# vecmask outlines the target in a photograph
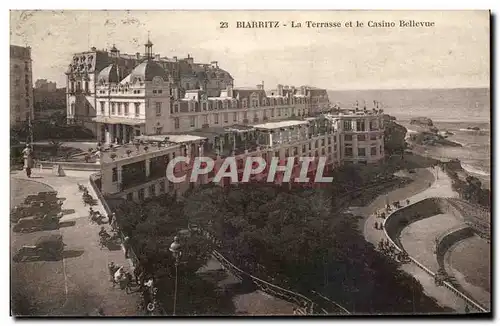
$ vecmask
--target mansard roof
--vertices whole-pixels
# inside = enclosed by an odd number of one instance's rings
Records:
[[[160,77],[165,80],[167,77],[166,71],[157,63],[153,61],[149,60],[150,61],[145,61],[140,64],[136,67],[134,69],[130,75],[130,79],[132,82],[137,78],[144,82],[145,81],[152,81],[154,77]]]
[[[106,83],[118,83],[119,81],[117,69],[117,66],[114,64],[110,64],[99,73],[98,77],[98,81]]]

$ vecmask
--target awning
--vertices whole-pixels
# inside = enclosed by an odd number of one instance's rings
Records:
[[[93,117],[92,120],[99,123],[114,124],[119,124],[130,125],[132,126],[145,124],[145,121],[137,119],[124,118],[118,117]]]

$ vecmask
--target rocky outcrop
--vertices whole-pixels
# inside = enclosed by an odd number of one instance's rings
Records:
[[[424,117],[419,117],[411,119],[410,124],[415,125],[417,125],[431,127],[433,126],[433,122],[430,118]]]
[[[384,115],[384,147],[386,151],[391,154],[400,153],[404,151],[407,147],[405,138],[406,136],[407,130],[404,126],[400,125],[396,122],[394,117],[388,115]]]
[[[411,142],[419,145],[438,146],[463,147],[458,143],[448,140],[446,136],[441,135],[440,133],[436,133],[428,131],[424,131],[416,134],[412,134],[409,138]]]

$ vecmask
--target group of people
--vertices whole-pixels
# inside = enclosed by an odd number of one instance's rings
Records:
[[[142,309],[150,313],[156,308],[156,296],[158,289],[154,287],[154,282],[152,278],[146,278],[145,274],[139,265],[133,269],[133,272],[128,271],[122,266],[117,265],[113,262],[109,262],[108,268],[110,280],[113,284],[114,288],[117,284],[121,290],[125,290],[127,294],[132,292],[132,286],[138,286],[142,297],[141,304]]]
[[[374,228],[378,230],[382,230],[384,229],[382,221],[380,224],[377,222],[374,223]]]
[[[396,247],[392,244],[390,243],[388,239],[381,239],[378,244],[378,249],[385,254],[400,262],[406,262],[409,260],[409,256],[407,252],[405,251],[398,251]]]

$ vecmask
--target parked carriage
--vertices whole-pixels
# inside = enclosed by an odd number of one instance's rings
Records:
[[[36,241],[35,245],[29,246],[26,245],[20,248],[17,253],[13,257],[14,262],[19,262],[27,260],[57,260],[62,258],[62,254],[64,249],[64,245],[61,235],[49,235],[47,236],[42,236]]]
[[[59,228],[59,221],[62,216],[62,212],[58,214],[51,214],[37,215],[28,217],[20,218],[14,226],[13,229],[14,232],[32,232],[42,230],[54,230]]]

